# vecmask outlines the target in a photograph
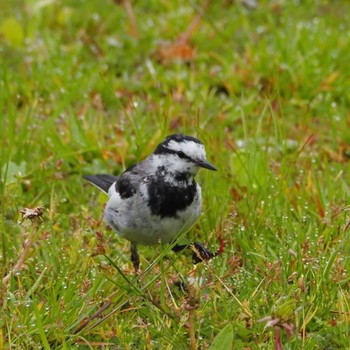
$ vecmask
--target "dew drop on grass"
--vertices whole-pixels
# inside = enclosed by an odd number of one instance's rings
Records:
[[[256,29],[257,34],[261,34],[265,32],[265,30],[266,30],[264,26],[258,26]]]
[[[120,49],[121,45],[120,41],[116,38],[112,37],[108,37],[107,40],[107,44],[108,42],[109,46],[114,47],[119,47]],[[107,71],[108,69],[109,68],[105,69]]]
[[[303,309],[302,305],[301,307],[300,305],[299,308],[298,306],[294,312],[296,314],[302,311]],[[303,300],[300,300],[300,303],[303,303]]]
[[[96,22],[98,22],[100,19],[100,15],[96,12],[95,11],[92,15],[92,19]]]
[[[236,146],[239,148],[244,148],[244,141],[242,140],[237,140],[236,142]]]

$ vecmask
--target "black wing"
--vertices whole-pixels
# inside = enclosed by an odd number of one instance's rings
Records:
[[[118,180],[119,177],[111,175],[105,174],[99,174],[95,175],[84,175],[83,178],[91,183],[100,189],[104,192],[108,194],[109,189],[112,185],[114,183]]]
[[[116,191],[119,192],[120,196],[124,199],[129,198],[135,195],[137,191],[137,189],[139,185],[139,181],[135,180],[139,177],[137,170],[137,166],[133,165],[126,170],[124,172],[120,177],[116,183]]]

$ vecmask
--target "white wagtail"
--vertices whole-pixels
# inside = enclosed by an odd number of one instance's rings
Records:
[[[104,210],[104,218],[107,224],[120,236],[131,242],[131,257],[135,270],[139,270],[139,256],[137,250],[137,244],[150,245],[172,243],[176,238],[179,232],[185,232],[191,227],[200,215],[202,203],[201,188],[195,181],[194,177],[200,168],[205,168],[211,170],[217,170],[212,164],[207,161],[204,146],[198,139],[180,134],[175,134],[169,136],[157,146],[153,153],[139,163],[127,169],[119,176],[100,174],[94,176],[84,175],[85,179],[109,195],[109,200]],[[210,259],[216,255],[208,250],[201,243],[193,242],[193,263]],[[179,252],[188,246],[176,245],[172,249]]]

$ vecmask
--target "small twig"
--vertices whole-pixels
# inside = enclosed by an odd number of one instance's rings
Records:
[[[283,350],[282,344],[281,341],[281,336],[280,338],[281,331],[280,327],[276,326],[274,328],[275,332],[274,337],[275,345],[275,349],[278,350]]]
[[[207,0],[204,4],[201,10],[201,13],[197,13],[193,20],[186,31],[180,35],[181,36],[177,39],[177,43],[180,44],[187,44],[192,34],[196,31],[198,27],[203,14],[208,7],[210,3],[210,0]]]
[[[195,333],[195,320],[194,318],[195,314],[195,310],[194,308],[190,308],[188,316],[189,326],[190,347],[191,350],[197,350],[197,343]]]
[[[18,261],[11,271],[3,278],[2,283],[5,284],[9,281],[12,275],[17,273],[22,267],[34,240],[34,236],[37,231],[39,227],[39,223],[41,222],[41,218],[45,209],[42,205],[32,209],[28,208],[23,208],[25,209],[19,211],[22,215],[22,220],[18,223],[21,225],[25,220],[29,220],[32,222],[33,228],[29,238],[24,241],[23,249],[19,257]]]
[[[79,327],[75,330],[74,330],[73,334],[77,334],[79,332],[84,328],[93,320],[96,318],[100,317],[100,316],[105,310],[109,308],[112,303],[109,299],[108,301],[104,303],[100,309],[91,316],[87,318],[86,318],[81,322]]]
[[[33,234],[32,237],[29,239],[27,239],[25,240],[23,249],[18,261],[11,271],[4,277],[2,283],[5,284],[8,282],[11,276],[12,275],[17,273],[22,267],[22,265],[23,265],[27,255],[33,242]]]
[[[296,160],[304,150],[311,144],[315,141],[315,135],[313,134],[311,134],[306,140],[304,143],[297,152],[296,156]]]
[[[107,319],[112,315],[119,311],[119,313],[125,313],[130,311],[135,310],[135,307],[131,307],[121,310],[120,311],[120,306],[118,306],[113,309],[107,314],[105,315],[101,315],[101,316],[97,322],[90,326],[92,327],[88,328],[86,332],[88,332],[95,328]]]
[[[130,22],[131,28],[131,34],[136,38],[140,37],[139,36],[138,28],[137,27],[137,22],[135,14],[133,9],[132,4],[130,0],[124,0],[124,5]]]
[[[130,31],[132,36],[137,39],[138,37],[139,39],[139,35],[135,13],[133,9],[131,0],[114,0],[114,3],[117,5],[123,5],[125,8],[130,24]]]

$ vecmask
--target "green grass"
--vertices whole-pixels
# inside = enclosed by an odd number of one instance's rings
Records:
[[[350,240],[349,235],[350,159],[350,68],[350,7],[347,1],[259,1],[256,8],[245,7],[244,1],[212,1],[204,11],[200,2],[136,1],[133,5],[139,37],[132,36],[132,26],[124,6],[110,1],[4,1],[0,16],[0,206],[0,267],[0,349],[181,349],[194,348],[275,349],[278,333],[284,349],[347,349],[350,345]],[[81,179],[82,174],[100,172],[119,173],[151,152],[164,136],[176,132],[198,136],[206,146],[208,157],[218,169],[217,173],[202,171],[198,177],[203,189],[203,215],[189,234],[216,250],[221,236],[226,242],[224,253],[207,264],[193,266],[189,254],[175,255],[166,247],[140,248],[143,273],[137,282],[129,258],[129,244],[107,229],[100,217],[106,197]],[[162,60],[158,48],[165,42],[175,42],[188,28],[198,12],[204,15],[189,41],[196,54],[188,60]],[[46,206],[41,223],[26,221],[19,225],[21,209]],[[189,289],[185,292],[176,287],[175,281],[184,281]],[[24,260],[18,271],[10,275],[22,256]],[[287,329],[294,329],[288,338]]]

